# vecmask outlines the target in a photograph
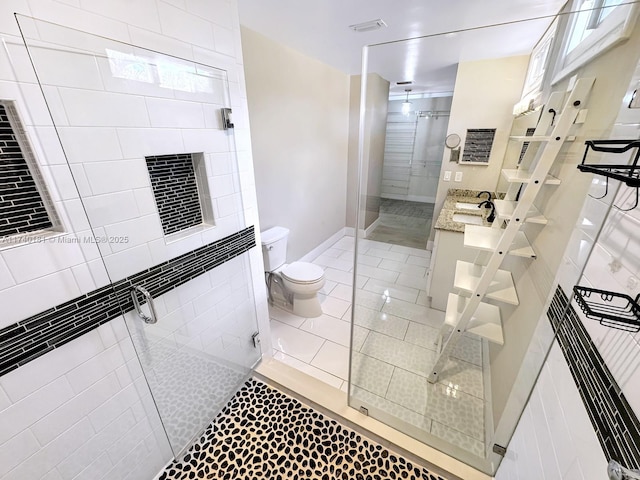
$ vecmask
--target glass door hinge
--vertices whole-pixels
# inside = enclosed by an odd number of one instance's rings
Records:
[[[504,457],[506,455],[507,449],[504,447],[497,444],[494,444],[492,450],[495,453],[499,455]]]
[[[230,108],[222,108],[221,111],[222,123],[223,129],[233,129],[234,127],[233,119],[232,114],[232,109]]]
[[[253,343],[253,347],[258,348],[260,344],[260,341],[259,332],[254,332],[251,337]]]

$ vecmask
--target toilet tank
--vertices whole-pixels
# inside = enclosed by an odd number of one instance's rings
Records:
[[[289,229],[280,226],[276,226],[261,232],[261,239],[265,271],[271,272],[283,265],[286,261],[286,255],[287,241],[289,233]]]

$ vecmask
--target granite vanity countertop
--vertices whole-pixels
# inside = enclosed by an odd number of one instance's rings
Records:
[[[455,213],[480,216],[483,220],[483,226],[492,226],[486,219],[492,209],[480,208],[476,210],[456,208],[456,203],[459,202],[478,204],[487,199],[485,194],[480,198],[476,197],[481,191],[460,189],[449,189],[441,211],[434,227],[436,229],[457,232],[464,232],[465,227],[465,223],[453,221],[453,216]],[[492,192],[492,199],[496,199],[494,191]],[[499,198],[504,195],[498,195]]]

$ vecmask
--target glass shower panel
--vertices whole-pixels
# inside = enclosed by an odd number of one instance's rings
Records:
[[[231,107],[228,71],[31,18],[20,17],[20,25],[35,70],[90,223],[107,272],[175,456],[182,452],[205,428],[245,380],[260,357],[256,317],[247,250],[255,244],[253,227],[245,225],[233,131],[223,127],[222,110]]]
[[[553,86],[549,77],[541,85],[535,111],[529,119],[513,122],[513,106],[521,100],[529,58],[486,56],[488,42],[502,37],[521,42],[522,52],[530,52],[536,41],[529,33],[572,23],[568,15],[553,23],[553,17],[517,22],[522,34],[515,40],[508,24],[369,46],[364,72],[385,75],[390,59],[411,59],[405,71],[429,70],[429,86],[412,85],[414,98],[454,89],[446,135],[457,134],[461,139],[460,158],[473,153],[475,146],[467,143],[471,133],[495,128],[489,163],[481,166],[450,162],[450,150],[426,153],[426,161],[442,162],[434,209],[376,191],[374,181],[382,167],[376,164],[370,124],[365,123],[360,148],[361,154],[358,223],[356,237],[352,339],[349,386],[349,406],[366,411],[375,418],[492,476],[501,459],[493,445],[507,445],[554,336],[545,314],[554,292],[560,258],[549,254],[564,248],[571,232],[563,231],[565,244],[559,247],[560,233],[544,233],[544,223],[526,223],[521,227],[537,256],[536,260],[507,255],[500,268],[512,276],[518,299],[486,295],[483,311],[498,312],[501,338],[482,332],[465,331],[434,380],[434,370],[443,340],[447,339],[461,312],[458,306],[475,292],[463,281],[473,276],[461,267],[472,265],[477,270],[486,265],[493,251],[486,254],[464,240],[467,226],[453,221],[453,214],[479,214],[475,195],[485,189],[502,197],[515,187],[499,181],[501,169],[534,167],[542,147],[523,148],[522,138],[538,123],[540,108],[555,91],[566,92],[566,80]],[[412,244],[411,227],[432,213],[434,226],[430,238],[434,248]],[[380,231],[387,213],[400,217],[395,223],[410,225],[405,231]],[[545,206],[556,190],[544,186],[535,201]],[[572,157],[575,146],[568,141],[554,167]],[[362,119],[381,106],[371,103],[373,95],[367,92]],[[484,222],[484,235],[498,232],[502,222],[493,226]],[[575,202],[581,202],[587,192],[572,186]],[[413,104],[408,118],[419,122],[420,109]],[[446,171],[454,182],[453,172],[465,176],[460,183],[448,183]],[[391,95],[402,95],[405,87],[391,84]],[[474,313],[471,321],[483,324],[482,313]],[[394,212],[385,212],[382,207],[397,202]],[[572,224],[577,219],[562,217],[559,223]],[[436,290],[444,292],[443,302],[436,302]]]

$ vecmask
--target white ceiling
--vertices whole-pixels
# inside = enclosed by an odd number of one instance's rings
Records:
[[[361,52],[363,46],[427,35],[440,34],[483,26],[553,15],[559,11],[566,0],[293,0],[238,0],[241,24],[270,38],[350,74],[358,74],[361,70]],[[390,81],[392,92],[404,92],[404,88],[412,88],[414,92],[436,92],[453,91],[457,62],[524,54],[528,54],[551,22],[551,17],[507,25],[435,36],[423,39],[372,47],[369,53],[369,72],[375,72]],[[362,33],[354,32],[347,26],[380,18],[387,22],[388,28]],[[411,80],[415,84],[408,87],[396,86],[397,81]]]

